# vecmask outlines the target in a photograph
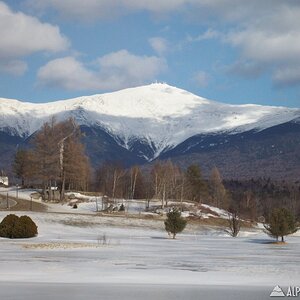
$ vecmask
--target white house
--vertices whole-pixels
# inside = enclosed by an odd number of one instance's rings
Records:
[[[9,185],[9,181],[7,176],[0,176],[0,185],[8,186]]]

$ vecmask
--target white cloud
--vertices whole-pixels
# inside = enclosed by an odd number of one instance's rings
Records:
[[[81,89],[83,90],[96,88],[97,82],[94,75],[92,71],[87,70],[84,65],[73,57],[65,57],[63,58],[55,59],[49,62],[38,70],[38,79],[40,84],[55,87],[62,87],[68,90],[74,90]]]
[[[127,50],[119,50],[121,51],[111,53],[99,58],[92,69],[87,66],[73,57],[66,57],[50,61],[38,71],[38,82],[42,85],[63,88],[69,90],[114,90],[126,87],[140,85],[153,80],[168,67],[164,59],[154,56],[138,56],[128,52]]]
[[[195,42],[207,40],[212,39],[216,39],[222,37],[222,34],[219,32],[215,30],[210,28],[203,33],[195,37],[189,36],[187,38],[187,42]]]
[[[49,9],[59,13],[64,18],[71,18],[82,21],[101,20],[145,11],[154,14],[172,14],[179,18],[183,17],[206,26],[210,25],[210,29],[195,37],[189,37],[187,41],[201,41],[214,38],[227,43],[233,48],[237,50],[237,58],[233,64],[236,68],[236,73],[251,78],[258,76],[265,71],[272,72],[273,78],[277,83],[281,80],[285,82],[284,76],[288,76],[285,80],[289,81],[290,72],[280,72],[281,69],[290,70],[294,63],[300,61],[300,1],[290,0],[253,0],[249,1],[235,0],[165,0],[161,1],[147,0],[63,0],[27,0],[31,7],[43,11]],[[159,40],[148,40],[154,49],[160,56],[165,52],[166,46]],[[259,65],[259,68],[251,68]]]
[[[3,73],[8,73],[17,76],[19,76],[25,73],[27,69],[27,63],[21,60],[13,60],[1,61],[1,58],[0,60],[0,71]]]
[[[273,81],[276,86],[283,87],[300,85],[300,64],[296,65],[282,68],[279,68],[274,72],[273,77]]]
[[[138,56],[130,53],[126,50],[120,50],[120,51],[111,53],[102,57],[99,59],[100,69],[102,75],[108,78],[112,78],[116,83],[117,88],[120,87],[125,87],[128,85],[136,85],[141,84],[147,81],[152,80],[160,73],[166,70],[167,64],[165,60],[161,58],[154,56]]]
[[[206,21],[208,18],[217,16],[225,20],[230,21],[244,20],[253,14],[265,16],[267,11],[273,10],[276,5],[281,4],[283,0],[253,0],[249,1],[235,0],[165,0],[161,1],[149,0],[87,0],[84,1],[80,0],[27,0],[28,5],[32,8],[39,10],[51,9],[57,12],[65,18],[69,17],[87,21],[91,19],[104,19],[144,11],[156,14],[182,13],[198,17],[198,21]],[[293,0],[287,0],[283,2],[293,3]]]
[[[300,57],[300,7],[291,7],[287,6],[282,6],[280,11],[275,9],[263,18],[258,18],[248,22],[244,28],[233,31],[227,34],[225,41],[234,47],[240,49],[240,57],[239,64],[241,68],[244,61],[244,69],[247,70],[250,62],[250,65],[258,67],[257,75],[259,75],[265,70],[271,70],[273,80],[276,85],[283,86],[290,85],[286,83],[300,84],[300,81],[295,79],[298,72],[294,65],[299,65]]]
[[[285,86],[290,83],[296,84],[295,75],[296,71],[294,65],[299,65],[300,57],[300,1],[286,0],[287,1],[273,0],[267,0],[263,1],[257,0],[248,1],[232,0],[195,0],[189,13],[205,24],[214,24],[215,28],[219,28],[220,30],[212,28],[196,37],[188,37],[188,42],[201,41],[213,38],[216,38],[225,43],[238,50],[238,56],[230,69],[234,73],[247,78],[255,78],[266,72],[271,72],[275,85]]]
[[[148,11],[156,14],[167,13],[177,9],[189,1],[183,0],[166,0],[162,1],[144,0],[113,0],[115,1],[107,0],[66,0],[63,1],[59,0],[26,0],[30,7],[38,10],[53,9],[58,12],[62,17],[73,18],[85,21],[89,21],[92,19],[107,19],[141,11]]]
[[[232,74],[248,79],[254,79],[261,75],[263,72],[264,74],[264,69],[265,69],[263,65],[257,62],[245,60],[239,60],[241,61],[236,61],[234,64],[229,66],[223,67],[223,70],[227,72],[228,73]]]
[[[229,34],[227,39],[233,46],[238,47],[242,50],[242,56],[246,58],[265,63],[274,62],[288,62],[300,59],[300,28],[298,32],[288,32],[280,33],[274,32],[272,33],[255,28],[251,28],[246,30]]]
[[[53,52],[58,52],[67,49],[69,45],[68,40],[62,36],[58,27],[45,23],[40,22],[37,18],[29,16],[20,12],[13,12],[7,5],[0,1],[0,62],[3,71],[6,71],[14,74],[21,75],[26,69],[26,63],[20,60],[20,59],[33,53],[42,51]]]
[[[168,51],[168,41],[165,39],[161,37],[153,37],[148,40],[150,45],[157,54],[162,56],[163,55]]]
[[[209,74],[203,71],[199,71],[194,75],[193,80],[197,85],[197,86],[202,87],[207,87],[209,82],[210,78]]]

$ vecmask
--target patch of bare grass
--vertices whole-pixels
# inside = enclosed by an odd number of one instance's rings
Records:
[[[94,243],[66,242],[48,242],[46,243],[40,243],[26,244],[22,245],[23,248],[28,249],[42,249],[49,250],[62,249],[73,249],[92,248],[98,248],[102,245],[106,245],[102,243]]]

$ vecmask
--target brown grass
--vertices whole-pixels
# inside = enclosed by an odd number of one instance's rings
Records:
[[[210,214],[216,216],[218,216],[218,213],[214,212],[216,211],[213,211],[210,209],[201,205],[201,212],[203,213]]]
[[[49,242],[47,243],[29,244],[25,244],[24,243],[23,248],[28,249],[70,249],[91,248],[99,248],[100,246],[100,244],[92,243],[88,243],[70,242]]]
[[[31,201],[27,200],[17,199],[13,197],[8,197],[11,199],[17,202],[17,203],[15,206],[11,207],[8,209],[0,209],[2,211],[30,211],[31,209]],[[32,201],[32,211],[41,212],[46,212],[47,210],[47,206],[41,203],[39,203]],[[1,199],[6,199],[6,197],[1,195],[0,196]]]
[[[274,241],[276,242],[272,242],[269,244],[278,245],[285,245],[288,243],[280,241]]]

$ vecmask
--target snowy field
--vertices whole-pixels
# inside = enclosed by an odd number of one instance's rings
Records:
[[[185,232],[179,235],[177,240],[168,239],[162,221],[106,217],[90,215],[77,215],[57,213],[27,213],[37,223],[39,232],[37,237],[25,240],[16,240],[0,239],[0,299],[52,299],[55,293],[57,299],[177,299],[220,299],[226,294],[226,299],[267,299],[274,286],[278,285],[282,286],[299,285],[300,271],[300,237],[296,235],[287,238],[287,244],[283,245],[270,244],[270,239],[263,233],[258,230],[249,232],[243,231],[240,237],[233,239],[220,230],[202,226],[189,226]],[[1,219],[8,213],[1,211],[0,215]],[[26,213],[16,213],[21,215]]]

